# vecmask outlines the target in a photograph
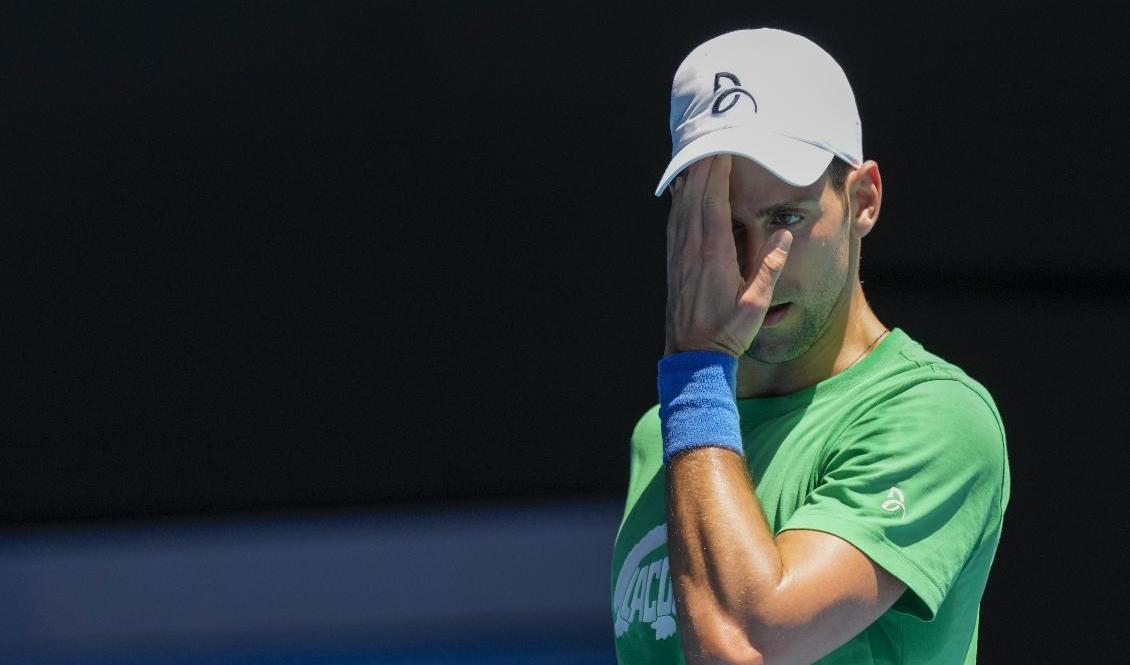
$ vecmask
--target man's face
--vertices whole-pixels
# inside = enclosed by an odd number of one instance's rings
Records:
[[[736,249],[742,274],[747,280],[757,267],[752,265],[770,235],[777,229],[788,228],[794,237],[787,261],[773,293],[772,305],[789,303],[782,319],[769,326],[763,325],[745,354],[762,363],[782,363],[804,355],[822,335],[830,323],[837,304],[849,292],[853,267],[850,252],[850,227],[844,202],[828,182],[827,175],[807,187],[794,187],[780,180],[757,163],[735,156],[731,172],[730,195]]]

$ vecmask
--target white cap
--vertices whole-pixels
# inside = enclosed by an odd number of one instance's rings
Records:
[[[735,154],[757,162],[784,181],[795,186],[807,186],[820,178],[835,155],[856,167],[863,163],[861,125],[853,93],[843,70],[828,53],[807,38],[780,30],[765,28],[753,30],[740,30],[720,35],[696,47],[677,68],[672,85],[670,123],[673,156],[654,194],[660,197],[671,181],[685,168],[704,157],[719,154]]]

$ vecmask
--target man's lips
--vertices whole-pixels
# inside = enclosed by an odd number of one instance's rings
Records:
[[[761,327],[772,327],[781,321],[788,313],[790,309],[791,302],[784,302],[770,307],[767,312]]]

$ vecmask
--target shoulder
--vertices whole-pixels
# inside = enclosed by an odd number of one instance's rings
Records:
[[[1008,501],[1009,489],[1008,456],[1004,426],[992,397],[982,385],[951,365],[928,367],[890,389],[881,400],[876,400],[860,413],[828,450],[824,461],[828,468],[854,469],[857,473],[872,467],[930,479],[931,487],[950,488],[954,494],[977,494],[1000,503],[1001,512]]]
[[[982,475],[986,481],[996,477],[996,484],[1007,484],[1008,473],[1005,428],[998,408],[989,390],[957,365],[931,352],[900,330],[897,347],[874,372],[870,379],[846,397],[848,404],[840,433],[825,447],[824,463],[834,467],[848,460],[880,459],[895,464],[895,459],[925,471]]]
[[[891,419],[908,421],[919,426],[978,432],[1003,441],[1004,429],[999,412],[989,392],[973,379],[963,375],[944,376],[919,373],[887,388],[881,398],[874,401],[853,423],[853,428]]]
[[[922,417],[971,431],[978,430],[989,438],[995,438],[1004,443],[1004,427],[999,410],[988,388],[956,364],[924,348],[920,343],[908,338],[900,351],[900,357],[912,370],[907,373],[905,381],[892,397],[893,406],[905,409],[922,408]]]
[[[1004,441],[1004,426],[997,406],[989,390],[957,365],[927,350],[919,343],[900,331],[900,343],[896,353],[852,399],[855,405],[850,419],[855,427],[887,418],[904,418],[932,428],[961,429]]]
[[[633,429],[632,435],[632,439],[645,438],[650,436],[657,435],[661,433],[659,417],[659,405],[655,404],[646,410],[638,419]]]
[[[662,462],[662,435],[661,422],[659,416],[659,405],[655,404],[641,415],[634,426],[630,440],[630,448],[632,471],[661,466]]]

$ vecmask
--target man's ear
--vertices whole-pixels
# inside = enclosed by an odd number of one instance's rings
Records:
[[[882,183],[878,165],[874,160],[868,160],[849,174],[845,186],[854,216],[851,222],[853,229],[859,238],[865,237],[873,228],[878,218],[880,212],[882,196]]]

